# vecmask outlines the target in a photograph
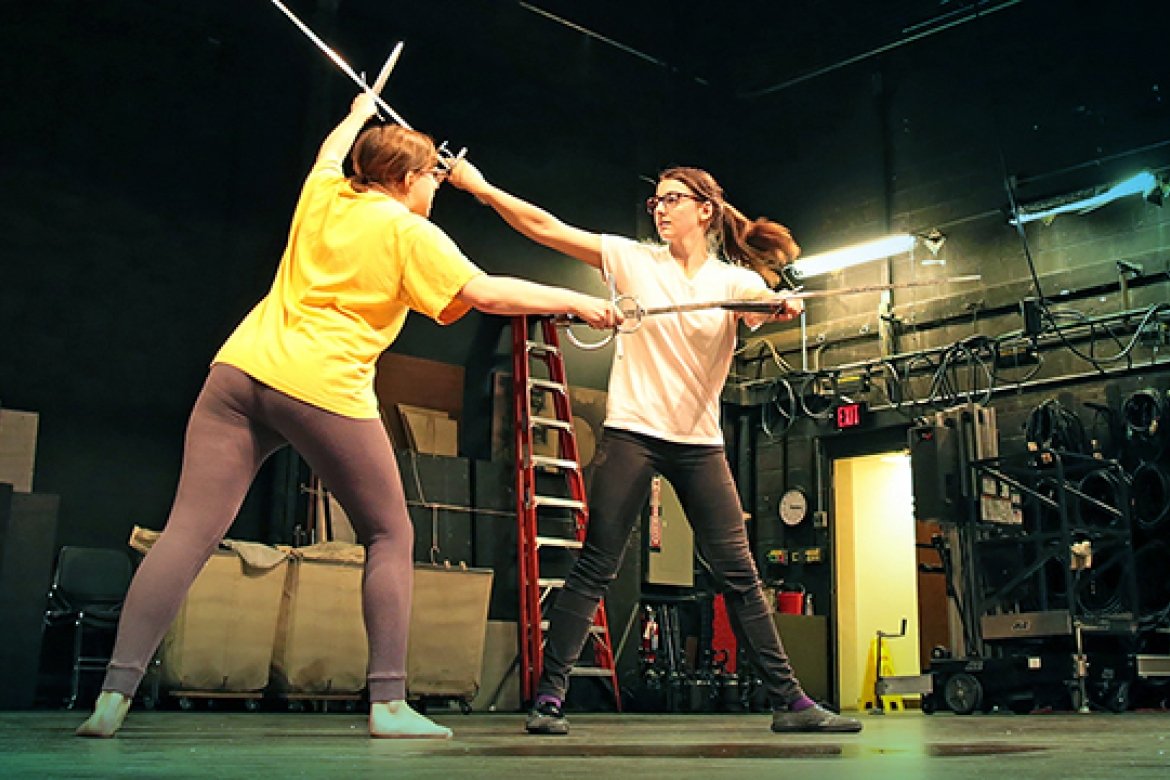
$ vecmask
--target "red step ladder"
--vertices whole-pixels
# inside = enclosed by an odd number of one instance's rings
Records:
[[[534,338],[530,338],[530,318],[521,316],[512,318],[513,358],[513,416],[515,424],[516,482],[520,608],[519,619],[519,655],[522,701],[533,701],[542,669],[543,635],[549,624],[544,613],[555,591],[564,586],[564,577],[542,575],[541,552],[581,550],[588,522],[585,487],[573,425],[566,374],[556,326],[551,318],[533,318],[532,327]],[[593,662],[575,666],[571,675],[609,678],[617,710],[621,712],[621,696],[604,601],[600,602],[587,645],[592,648]],[[539,455],[534,452],[537,430],[557,437],[557,456]],[[533,393],[551,395],[551,414],[534,414]],[[544,367],[543,376],[533,376],[533,364]],[[541,492],[537,488],[538,476],[542,477]]]

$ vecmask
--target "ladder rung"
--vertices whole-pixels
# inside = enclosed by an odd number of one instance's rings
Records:
[[[605,677],[609,677],[613,674],[612,670],[600,667],[573,667],[570,673],[571,676],[582,676]]]
[[[582,542],[575,539],[567,538],[539,536],[539,534],[536,538],[537,547],[556,547],[572,549],[579,549],[583,546]]]
[[[531,353],[560,354],[560,348],[546,343],[529,340],[526,340],[525,344],[527,349]]]
[[[557,497],[534,495],[532,498],[532,506],[537,507],[543,506],[576,509],[584,509],[585,502],[577,500]]]
[[[563,430],[572,430],[572,424],[567,421],[551,418],[534,416],[530,419],[533,426],[538,426],[551,428],[555,428]]]
[[[530,378],[528,383],[530,387],[536,387],[556,392],[565,393],[565,385],[561,383],[550,380],[534,378]]]
[[[540,588],[562,588],[565,583],[565,579],[561,578],[538,578],[537,583]]]
[[[579,465],[577,461],[569,459],[554,458],[547,456],[533,455],[531,458],[532,463],[537,466],[556,467],[568,469],[578,469]]]
[[[589,633],[596,635],[601,635],[606,631],[602,626],[594,625],[589,628]],[[549,620],[541,620],[541,626],[542,632],[547,632],[550,624]]]

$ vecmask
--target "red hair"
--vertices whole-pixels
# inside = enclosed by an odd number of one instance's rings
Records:
[[[363,131],[356,141],[351,152],[351,161],[354,172],[349,180],[356,191],[365,191],[371,184],[378,184],[389,189],[397,189],[406,178],[407,173],[428,170],[437,163],[437,153],[433,140],[426,134],[394,124],[372,126]]]

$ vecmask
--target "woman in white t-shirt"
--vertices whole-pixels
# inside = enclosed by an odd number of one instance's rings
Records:
[[[765,684],[773,706],[773,731],[860,731],[861,722],[826,711],[806,696],[794,675],[774,625],[749,548],[741,506],[725,454],[720,422],[720,394],[731,363],[740,316],[753,327],[768,319],[787,320],[800,314],[801,303],[769,288],[780,281],[779,270],[798,256],[799,248],[786,227],[766,219],[750,220],[728,203],[714,177],[699,168],[677,167],[663,172],[647,205],[662,243],[645,243],[581,230],[490,184],[474,166],[465,162],[455,166],[450,181],[493,208],[512,227],[530,239],[596,267],[621,295],[632,296],[646,309],[722,299],[763,299],[776,301],[775,314],[741,314],[717,308],[647,317],[636,331],[621,335],[621,352],[612,365],[604,431],[596,453],[589,502],[590,521],[581,555],[552,607],[543,656],[543,673],[526,725],[530,733],[563,734],[569,731],[562,709],[570,672],[588,637],[598,603],[616,574],[633,527],[648,497],[652,475],[660,473],[670,481],[695,532],[696,544],[721,582],[733,627]]]

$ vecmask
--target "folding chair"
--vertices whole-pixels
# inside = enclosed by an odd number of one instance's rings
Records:
[[[65,706],[73,709],[79,696],[82,671],[103,671],[109,661],[109,653],[97,651],[107,646],[108,642],[97,645],[92,636],[87,649],[86,635],[112,635],[116,629],[122,606],[133,572],[133,567],[129,556],[120,550],[65,545],[60,551],[49,593],[45,621],[46,627],[73,623],[71,691]]]

